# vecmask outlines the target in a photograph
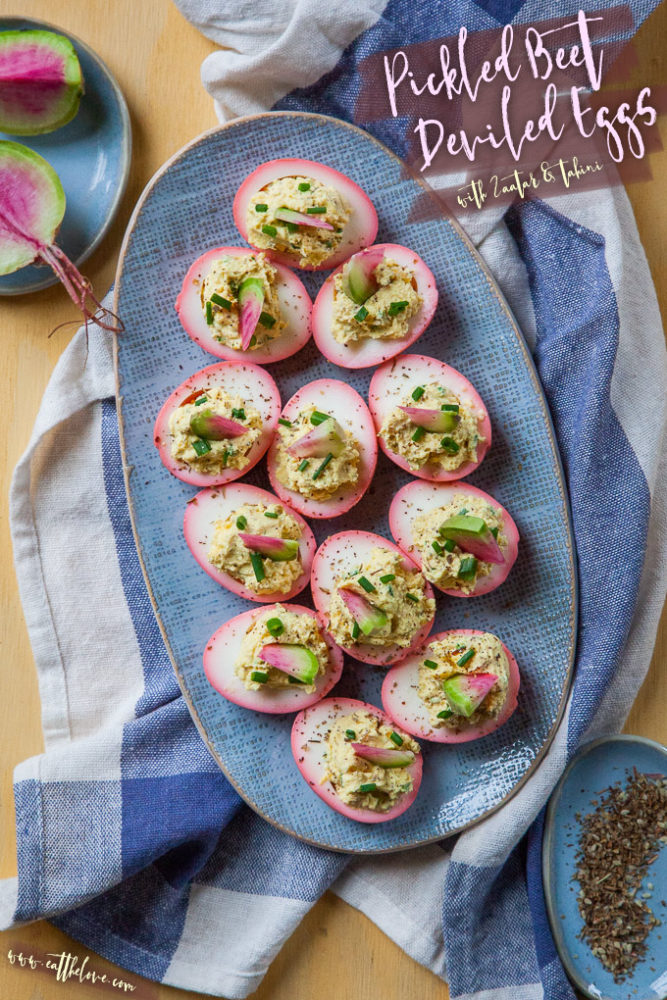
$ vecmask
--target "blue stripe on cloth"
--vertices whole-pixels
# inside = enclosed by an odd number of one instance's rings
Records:
[[[41,806],[41,788],[38,782],[32,779],[14,783],[14,794],[16,822],[18,883],[17,903],[15,917],[16,922],[37,919],[43,911],[41,903],[42,869],[44,851],[41,837],[43,829]]]

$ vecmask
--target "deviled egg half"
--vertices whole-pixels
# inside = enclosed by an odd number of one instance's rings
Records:
[[[176,311],[187,334],[205,350],[219,357],[231,360],[246,358],[261,364],[278,361],[291,356],[303,347],[310,337],[311,300],[300,279],[283,264],[269,260],[264,253],[237,247],[221,247],[209,251],[197,259],[188,270],[176,303]]]
[[[467,742],[487,735],[505,723],[515,710],[520,681],[518,665],[510,650],[493,634],[477,630],[460,629],[433,634],[425,644],[388,672],[382,685],[382,703],[389,716],[408,733],[434,742],[449,743]]]
[[[377,214],[371,201],[361,188],[345,175],[323,163],[295,158],[272,160],[257,167],[241,184],[234,199],[233,210],[236,225],[244,239],[254,247],[268,252],[271,259],[306,270],[319,270],[336,266],[356,251],[374,241],[378,225]]]
[[[273,488],[280,498],[304,515],[314,518],[332,518],[344,513],[360,500],[371,482],[377,461],[377,444],[371,415],[361,396],[344,382],[332,379],[319,379],[304,386],[286,403],[278,420],[277,433],[273,440],[267,457],[268,471]]]
[[[400,489],[392,501],[389,512],[390,531],[401,549],[418,564],[427,580],[449,596],[468,597],[489,593],[505,581],[517,557],[519,537],[517,528],[511,516],[493,497],[466,482],[436,483],[413,481]]]
[[[343,667],[343,656],[321,627],[313,610],[296,604],[276,604],[267,608],[255,609],[238,615],[221,626],[207,644],[204,654],[204,670],[211,685],[227,699],[243,707],[271,714],[295,712],[314,704],[326,695],[339,680]]]
[[[395,663],[423,641],[432,627],[436,607],[432,589],[416,565],[395,545],[381,536],[368,532],[351,530],[332,535],[318,549],[313,560],[311,586],[314,602],[324,626],[337,644],[354,658],[370,664],[385,665]]]
[[[397,244],[377,244],[355,254],[326,279],[315,300],[312,316],[313,336],[320,351],[333,363],[353,370],[379,364],[395,356],[415,342],[432,320],[439,299],[435,279],[422,259],[413,251]]]
[[[299,771],[312,789],[327,805],[348,818],[365,823],[385,822],[396,818],[407,810],[417,796],[422,776],[422,757],[419,744],[376,707],[354,699],[330,697],[301,712],[294,721],[291,738],[292,752]]]
[[[432,481],[456,480],[468,475],[481,463],[491,444],[491,426],[487,410],[481,398],[470,382],[455,369],[437,359],[415,354],[406,354],[385,363],[374,374],[369,387],[369,406],[376,428],[381,449],[396,465],[415,476]]]
[[[192,375],[169,396],[158,414],[154,429],[154,442],[164,466],[177,478],[196,486],[220,485],[237,479],[251,469],[266,452],[274,435],[280,411],[280,397],[274,380],[263,368],[247,362],[222,362],[207,367]]]
[[[204,489],[187,503],[184,520],[185,540],[198,564],[222,586],[243,598],[262,603],[291,599],[308,585],[316,543],[311,529],[301,516],[269,492],[247,484],[241,483],[228,486]]]

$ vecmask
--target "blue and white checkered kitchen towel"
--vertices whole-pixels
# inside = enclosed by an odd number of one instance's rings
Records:
[[[255,990],[275,954],[314,901],[328,888],[368,915],[409,954],[449,981],[452,997],[480,1000],[552,1000],[574,997],[555,954],[544,913],[540,872],[541,811],[552,787],[580,741],[620,729],[648,667],[666,584],[665,348],[654,290],[626,195],[620,188],[512,207],[503,218],[481,216],[472,235],[507,296],[533,351],[552,413],[569,485],[580,568],[581,613],[576,674],[567,709],[550,751],[532,777],[503,809],[457,839],[398,855],[348,858],[309,847],[271,828],[242,805],[202,743],[181,696],[149,602],[134,545],[121,470],[110,337],[92,330],[88,357],[81,331],[63,355],[47,390],[28,450],[18,466],[12,488],[12,528],[18,577],[39,676],[46,751],[15,769],[19,878],[0,881],[0,927],[45,917],[87,946],[135,973],[187,989],[237,998]],[[185,15],[229,51],[214,53],[203,66],[203,78],[224,116],[279,106],[351,116],[358,59],[382,48],[455,33],[464,22],[472,30],[577,11],[578,4],[525,0],[399,0],[322,4],[317,0],[177,0]],[[654,0],[631,3],[636,25],[656,6]]]

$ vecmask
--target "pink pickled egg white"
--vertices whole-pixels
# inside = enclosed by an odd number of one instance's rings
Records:
[[[238,483],[231,485],[201,490],[186,506],[184,520],[184,533],[186,542],[195,559],[206,573],[224,587],[239,596],[257,603],[270,603],[289,599],[299,593],[308,585],[316,543],[313,533],[305,520],[285,503],[269,492],[249,484]],[[244,504],[261,504],[267,507],[283,506],[286,512],[298,522],[302,532],[299,543],[299,551],[303,572],[287,593],[258,595],[228,574],[219,570],[210,563],[207,557],[216,522],[224,519]]]
[[[449,471],[437,464],[427,464],[418,469],[412,468],[402,456],[390,450],[382,438],[378,438],[380,447],[390,460],[413,476],[432,481],[450,481],[464,478],[477,468],[485,456],[491,444],[492,431],[488,413],[481,398],[473,386],[460,372],[437,359],[415,354],[406,354],[388,361],[376,370],[371,380],[369,391],[369,406],[378,434],[382,425],[394,408],[400,405],[421,406],[420,402],[411,400],[411,393],[415,388],[435,382],[453,391],[464,406],[478,414],[479,435],[485,439],[478,444],[477,461],[464,463],[455,470]]]
[[[282,318],[287,324],[281,333],[262,347],[245,351],[229,347],[214,338],[215,327],[207,323],[201,299],[201,290],[205,279],[214,261],[223,256],[255,256],[255,251],[240,247],[221,247],[209,251],[198,258],[188,270],[175,305],[179,318],[188,335],[205,350],[214,355],[229,360],[246,360],[259,364],[276,362],[291,356],[301,349],[309,340],[311,333],[311,300],[304,286],[298,277],[283,264],[271,260],[277,271],[276,289],[280,305]]]
[[[466,495],[483,499],[501,511],[504,533],[508,542],[503,565],[493,565],[489,574],[480,578],[474,590],[469,595],[458,590],[439,588],[447,595],[461,597],[477,596],[490,592],[504,582],[516,560],[518,552],[519,534],[515,523],[509,513],[490,495],[466,482],[440,483],[414,481],[407,484],[396,493],[389,510],[389,523],[391,532],[399,547],[421,567],[421,557],[413,539],[413,522],[417,516],[448,504],[457,495]]]
[[[518,664],[509,649],[501,642],[509,663],[509,681],[506,700],[499,716],[476,726],[468,726],[463,718],[461,731],[457,733],[450,732],[446,727],[434,728],[430,723],[428,708],[418,694],[419,667],[427,655],[426,649],[433,642],[446,639],[450,634],[472,637],[486,634],[480,630],[454,629],[429,636],[428,642],[390,670],[384,679],[381,696],[384,709],[396,724],[412,735],[434,742],[445,743],[455,743],[468,742],[490,734],[506,722],[515,710],[520,683]]]
[[[314,692],[309,693],[298,685],[291,684],[284,688],[262,688],[256,691],[247,689],[235,672],[236,661],[240,647],[246,634],[260,615],[270,614],[273,608],[260,608],[245,612],[224,623],[214,634],[206,645],[203,660],[205,674],[212,686],[228,700],[242,707],[265,713],[272,714],[295,712],[313,705],[328,694],[340,678],[343,667],[343,655],[325,633],[324,637],[329,653],[329,661],[326,672],[316,679]],[[312,609],[296,604],[283,605],[284,610],[316,617]]]
[[[377,244],[367,250],[383,249],[388,257],[414,272],[419,293],[423,300],[420,309],[410,321],[408,333],[401,339],[386,340],[366,338],[355,344],[344,345],[335,340],[332,333],[335,277],[343,270],[343,264],[326,279],[313,304],[312,323],[313,335],[318,348],[332,363],[351,369],[358,369],[380,364],[399,354],[414,343],[431,322],[438,303],[438,293],[434,276],[421,258],[413,251],[397,244]]]
[[[417,796],[422,778],[422,753],[416,754],[414,762],[407,768],[412,778],[413,786],[411,791],[403,795],[389,811],[382,812],[366,809],[354,808],[342,802],[330,782],[321,783],[326,770],[326,739],[333,723],[340,717],[359,711],[371,713],[393,729],[394,723],[382,710],[361,701],[348,698],[338,698],[334,696],[319,702],[315,706],[302,710],[294,721],[291,738],[292,753],[300,772],[311,788],[327,805],[348,818],[365,823],[379,823],[394,819],[406,811]]]
[[[305,497],[283,485],[276,476],[279,435],[274,436],[267,458],[268,471],[273,489],[283,501],[304,515],[315,519],[336,517],[346,512],[359,501],[370,485],[377,461],[377,443],[374,426],[369,410],[361,396],[351,387],[342,381],[331,379],[320,379],[302,386],[284,406],[281,418],[294,421],[300,411],[311,406],[335,418],[344,430],[353,436],[358,443],[360,453],[359,474],[357,484],[343,486],[331,498],[320,501]],[[311,465],[315,468],[315,462],[319,459],[311,459]]]
[[[362,189],[347,176],[332,168],[319,162],[294,158],[272,160],[260,165],[240,185],[233,202],[233,213],[236,226],[243,237],[250,243],[246,218],[249,203],[253,196],[271,182],[286,177],[301,176],[313,178],[337,190],[343,197],[351,209],[350,218],[343,231],[341,243],[331,257],[316,267],[299,267],[303,270],[325,270],[336,266],[360,249],[371,244],[376,237],[378,225],[377,214],[374,205]],[[296,266],[297,257],[272,250],[266,253],[273,260],[279,261],[288,266]]]
[[[311,579],[311,588],[314,602],[324,628],[328,627],[329,609],[336,582],[365,561],[370,555],[372,549],[379,547],[396,551],[403,557],[403,566],[414,572],[418,567],[396,545],[381,536],[366,531],[350,530],[331,535],[318,549],[313,560]],[[342,647],[349,655],[363,662],[376,665],[388,665],[404,657],[425,639],[433,624],[434,616],[416,632],[410,647],[403,647],[393,644],[384,650],[361,642],[349,647]],[[433,591],[430,584],[426,582],[425,593],[427,598],[433,598]],[[372,604],[372,594],[368,598]]]
[[[189,484],[200,487],[225,484],[245,475],[265,454],[274,435],[280,410],[281,401],[276,383],[269,373],[257,365],[247,362],[232,362],[226,361],[211,365],[193,374],[170,395],[159,412],[154,426],[154,442],[164,465],[174,476]],[[249,451],[247,464],[241,469],[226,468],[215,474],[206,474],[172,458],[171,449],[173,437],[169,428],[169,419],[173,411],[197,392],[218,386],[233,396],[239,395],[246,405],[254,407],[260,413],[263,423],[261,435]]]

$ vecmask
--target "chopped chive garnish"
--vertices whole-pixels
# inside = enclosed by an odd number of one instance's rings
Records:
[[[228,459],[233,453],[233,451],[229,449],[225,449],[222,456],[222,463],[223,467],[226,467]]]
[[[277,234],[277,229],[275,226],[268,224],[264,224],[261,228],[262,233],[274,238]]]
[[[443,551],[443,549],[441,545],[440,545],[438,541],[435,540],[431,542],[433,550],[439,555],[442,555]]]
[[[363,305],[354,316],[355,319],[360,322],[364,320],[368,315],[368,311]]]
[[[310,421],[313,425],[317,426],[326,420],[329,419],[329,415],[320,411],[315,410],[311,415]]]
[[[293,233],[297,232],[299,228],[298,224],[286,220],[283,224],[289,233]]]
[[[290,427],[292,426],[291,421],[290,421],[282,417],[278,419],[278,423],[286,427]]]
[[[458,413],[460,408],[458,404],[443,404],[441,407],[441,411],[447,411],[451,412]]]
[[[356,738],[356,733],[355,731],[351,729],[346,729],[345,734],[346,738],[350,740],[355,740]]]
[[[288,675],[288,683],[291,684],[296,684],[303,685],[305,682],[301,680],[290,675],[289,677]]]
[[[327,210],[327,205],[323,206],[313,206],[306,209],[307,214],[324,214]]]
[[[426,432],[425,428],[418,426],[412,435],[412,439],[414,442],[418,442],[425,436]]]
[[[280,515],[279,514],[278,512],[267,511],[263,513],[265,517],[273,519],[278,519]]]
[[[266,621],[266,627],[272,636],[277,637],[283,632],[285,627],[281,619],[277,617],[272,617]]]
[[[476,651],[474,647],[470,647],[457,661],[457,666],[461,667],[465,666],[474,655]]]
[[[266,683],[268,680],[268,672],[262,671],[252,671],[250,677],[251,681],[258,683]]]
[[[298,467],[298,471],[302,472],[306,470],[310,464],[308,459],[303,459],[300,463]]]
[[[259,203],[255,205],[255,211],[259,213],[264,213],[268,211],[268,205],[266,204]]]
[[[499,527],[493,527],[490,529],[493,536],[497,539],[499,531]]]
[[[249,343],[249,347],[251,348],[255,346],[257,342],[257,339],[255,335],[253,335]]]
[[[358,582],[363,589],[368,593],[376,592],[376,589],[372,583],[364,576],[361,576],[358,578]]]
[[[233,408],[231,412],[232,413],[232,417],[238,420],[246,420],[246,414],[244,408]]]
[[[459,515],[463,516],[464,515],[468,513],[468,509],[464,507],[459,511]]]
[[[333,457],[333,453],[329,452],[322,462],[315,471],[312,476],[313,480],[317,479],[325,469],[334,456]]]
[[[380,582],[384,583],[385,584],[392,582],[395,578],[395,574],[389,573],[391,574],[386,574],[380,577]]]
[[[359,790],[360,793],[368,793],[376,791],[377,787],[376,783],[367,783],[360,785]]]
[[[194,401],[194,406],[198,406],[208,401],[208,397],[205,395],[203,395]]]
[[[448,709],[442,711],[437,714],[437,718],[446,719],[450,717],[453,713],[453,711]]]
[[[455,547],[455,543],[452,539],[447,539],[443,544],[443,548],[448,552],[452,552]]]
[[[353,623],[352,634],[353,639],[357,639],[361,633],[361,631],[360,627],[356,621]]]
[[[409,600],[414,603],[419,603],[419,599],[417,596],[413,594],[408,592],[405,596]]]
[[[305,191],[303,192],[310,190],[310,183],[306,182],[301,182],[298,186],[298,190],[301,191]]]
[[[389,737],[392,742],[398,747],[402,746],[404,740],[399,734],[392,730]]]
[[[193,439],[192,445],[194,450],[198,456],[202,456],[207,453],[211,451],[211,445],[207,440],[203,439]]]
[[[241,515],[236,520],[236,525],[239,530],[244,531],[247,526],[247,520],[245,516]]]
[[[407,300],[403,300],[390,303],[388,311],[389,316],[392,317],[403,311],[409,304]]]
[[[472,579],[475,575],[477,568],[477,559],[473,556],[466,556],[461,559],[458,575],[459,579]]]
[[[217,293],[213,293],[210,298],[212,302],[226,309],[227,310],[231,310],[231,302]]]
[[[267,313],[262,311],[259,317],[259,323],[266,328],[271,329],[275,325],[276,319]]]
[[[258,552],[250,552],[250,559],[256,580],[260,583],[265,577],[265,572],[262,559]]]
[[[424,394],[426,390],[421,386],[417,386],[413,391],[411,395],[414,401],[419,401]]]
[[[460,449],[459,444],[452,438],[446,436],[442,438],[440,443],[442,448],[447,452],[451,454],[457,454]]]
[[[429,659],[425,659],[424,661],[424,665],[430,669],[436,669],[438,665],[437,662]]]
[[[213,325],[213,311],[212,306],[210,301],[206,301],[206,321],[208,325]]]

